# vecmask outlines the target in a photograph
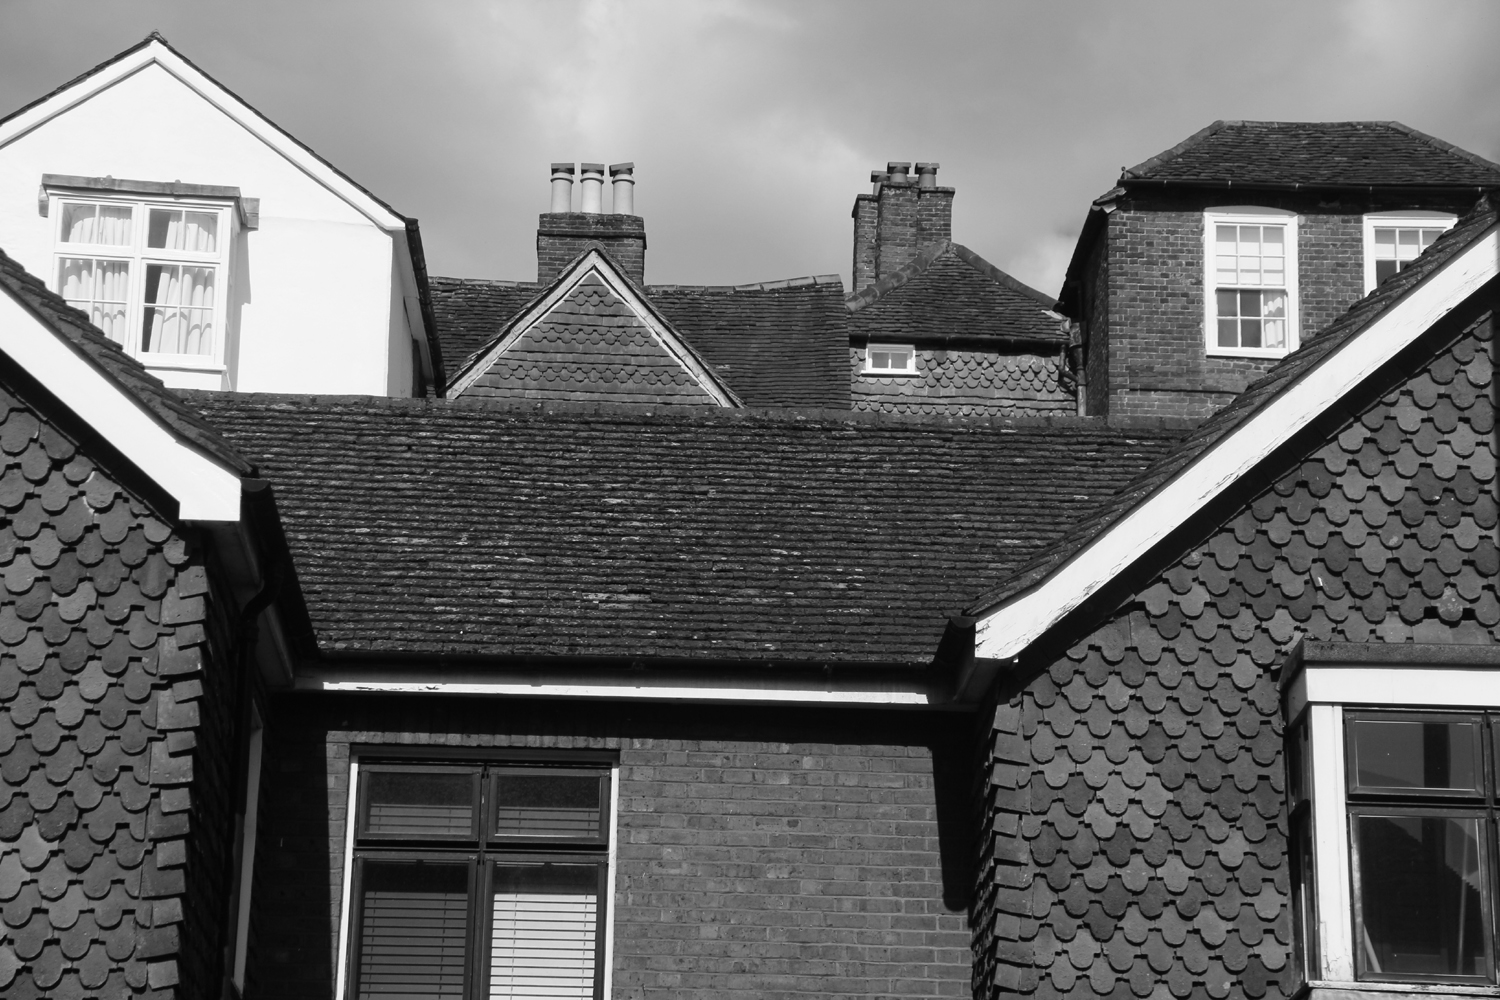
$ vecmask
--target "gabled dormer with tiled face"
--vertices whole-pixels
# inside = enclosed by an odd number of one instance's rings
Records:
[[[414,221],[406,219],[284,131],[154,35],[58,90],[0,120],[0,246],[171,387],[406,396],[443,384],[421,244]]]
[[[1092,204],[1067,274],[1058,309],[1080,326],[1085,359],[1082,369],[1086,412],[1127,418],[1154,417],[1201,420],[1229,402],[1248,384],[1388,277],[1410,263],[1484,193],[1500,190],[1500,166],[1396,122],[1272,122],[1220,121],[1122,174],[1115,187]]]

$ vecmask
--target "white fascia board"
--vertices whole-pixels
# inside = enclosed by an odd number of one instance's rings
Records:
[[[239,521],[241,502],[241,481],[239,475],[171,432],[156,416],[102,373],[61,335],[49,328],[9,294],[0,294],[0,349],[178,502],[181,519],[199,521]]]
[[[1164,538],[1410,344],[1500,272],[1500,228],[1492,227],[1317,365],[1199,457],[1036,586],[985,613],[976,623],[976,657],[1011,659],[1130,566]]]
[[[598,250],[591,250],[537,303],[514,321],[506,335],[472,364],[450,388],[450,396],[459,396],[491,368],[494,362],[531,328],[543,320],[590,274],[595,274],[636,313],[658,342],[699,384],[720,406],[734,408],[740,405],[715,375],[701,364],[681,340],[666,324],[649,302],[643,300],[629,284],[617,274],[606,258]]]
[[[1500,671],[1479,667],[1404,668],[1391,666],[1329,667],[1307,666],[1289,694],[1288,701],[1315,704],[1500,708]]]
[[[0,148],[152,64],[156,64],[272,148],[299,169],[351,205],[381,229],[405,231],[405,219],[400,217],[270,121],[160,42],[154,40],[0,125]]]

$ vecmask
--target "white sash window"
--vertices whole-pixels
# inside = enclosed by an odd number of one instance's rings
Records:
[[[1297,348],[1297,216],[1285,212],[1247,207],[1211,210],[1205,213],[1205,333],[1207,354],[1254,357],[1280,357]]]

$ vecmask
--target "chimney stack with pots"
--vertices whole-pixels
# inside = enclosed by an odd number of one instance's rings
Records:
[[[871,172],[872,193],[857,195],[852,215],[854,221],[853,260],[853,291],[857,292],[905,265],[928,247],[952,240],[951,212],[954,189],[936,186],[937,162],[916,163],[916,179],[911,178],[911,162],[889,162],[885,171]]]
[[[608,167],[613,189],[612,213],[604,214],[603,191],[605,184],[605,165],[601,163],[578,164],[579,190],[579,209],[571,211],[571,198],[575,165],[571,163],[551,164],[551,211],[540,215],[537,235],[538,283],[550,283],[576,258],[593,247],[603,250],[631,280],[643,284],[646,241],[643,221],[634,211],[634,163],[624,162]]]

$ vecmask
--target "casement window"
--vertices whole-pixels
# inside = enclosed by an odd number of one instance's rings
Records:
[[[370,760],[358,766],[353,816],[345,997],[373,1000],[393,996],[475,998],[603,998],[611,814],[610,766],[476,761],[450,763]]]
[[[53,263],[50,277],[54,290],[72,305],[85,312],[97,327],[150,367],[205,371],[224,369],[230,253],[239,229],[258,226],[258,200],[241,198],[236,188],[47,175],[43,179],[43,211],[53,223]]]
[[[1426,212],[1373,213],[1364,217],[1364,288],[1367,293],[1412,262],[1456,222],[1456,217],[1448,213]]]
[[[916,375],[915,350],[912,345],[878,344],[872,343],[866,347],[866,363],[864,371],[866,375]]]
[[[1496,792],[1500,758],[1500,678],[1494,670],[1312,664],[1298,670],[1288,690],[1287,784],[1290,803],[1288,829],[1298,941],[1308,981],[1327,985],[1373,983],[1496,986],[1497,908],[1500,798]]]
[[[1298,341],[1297,264],[1297,217],[1290,213],[1266,209],[1232,208],[1205,212],[1205,336],[1208,355],[1279,357],[1295,349]]]

